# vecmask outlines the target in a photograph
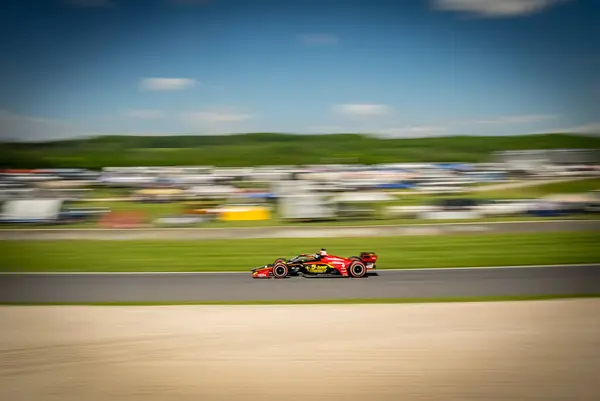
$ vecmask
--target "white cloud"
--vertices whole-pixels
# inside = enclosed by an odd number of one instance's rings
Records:
[[[5,110],[0,110],[0,140],[5,141],[38,141],[64,139],[75,137],[81,135],[81,128],[74,124],[55,119],[26,116],[15,114]]]
[[[383,137],[422,137],[441,136],[447,134],[448,128],[444,126],[410,126],[406,127],[389,128],[376,131],[376,133]]]
[[[182,90],[187,89],[195,85],[196,81],[192,79],[184,78],[165,78],[158,77],[154,78],[146,78],[141,80],[140,85],[140,89],[148,91],[165,91]]]
[[[334,125],[317,125],[315,126],[311,126],[307,129],[312,133],[339,133],[344,131],[344,128],[340,126]]]
[[[391,108],[389,106],[378,104],[341,104],[333,106],[333,111],[336,113],[349,116],[380,116],[385,115],[391,112]]]
[[[123,115],[127,117],[142,119],[157,119],[161,118],[165,115],[161,110],[147,109],[131,109],[123,111]]]
[[[302,44],[307,45],[334,45],[338,43],[339,39],[337,35],[324,33],[322,34],[308,34],[298,35],[298,39]]]
[[[595,135],[600,135],[600,122],[594,122],[588,124],[564,128],[554,129],[548,132],[566,133],[587,134],[597,136]]]
[[[438,10],[445,11],[451,11],[466,12],[481,17],[512,17],[533,14],[560,3],[568,2],[573,0],[433,0],[433,7]]]
[[[250,114],[236,113],[232,113],[212,111],[197,111],[193,112],[184,113],[184,118],[187,122],[192,123],[220,123],[237,122],[246,121],[254,116]]]
[[[207,110],[201,110],[184,112],[180,114],[180,121],[187,129],[192,130],[197,133],[222,134],[234,132],[246,132],[251,130],[247,122],[255,117],[253,114],[238,111],[231,109],[209,109]]]
[[[452,135],[498,135],[521,134],[532,131],[526,128],[533,124],[539,124],[556,119],[560,116],[552,115],[518,115],[514,116],[502,116],[494,118],[465,120],[435,121],[428,122],[421,124],[404,125],[396,124],[386,124],[390,128],[372,129],[363,129],[364,132],[371,132],[382,137],[393,138],[401,138],[436,137]]]
[[[111,7],[115,5],[116,4],[112,1],[108,0],[63,0],[68,4],[69,4],[73,6],[82,7]]]
[[[524,115],[520,116],[505,116],[492,119],[488,119],[471,121],[465,122],[468,124],[498,124],[502,125],[507,124],[525,124],[538,123],[540,122],[558,118],[558,116],[554,115]]]

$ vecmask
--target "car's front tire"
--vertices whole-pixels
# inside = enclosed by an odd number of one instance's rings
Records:
[[[283,278],[287,277],[289,273],[289,269],[288,268],[285,264],[281,263],[276,263],[273,267],[272,273],[275,278]]]

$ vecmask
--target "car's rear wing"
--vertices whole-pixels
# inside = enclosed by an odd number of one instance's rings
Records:
[[[365,263],[374,263],[377,261],[378,257],[375,252],[361,252],[360,255],[360,257],[364,264]]]

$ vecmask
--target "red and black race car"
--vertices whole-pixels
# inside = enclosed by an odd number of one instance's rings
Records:
[[[286,278],[290,276],[317,277],[342,277],[361,278],[366,276],[368,270],[376,268],[376,263],[378,256],[373,252],[361,252],[360,256],[344,257],[318,253],[314,254],[301,254],[289,259],[280,258],[269,264],[252,269],[252,278]]]

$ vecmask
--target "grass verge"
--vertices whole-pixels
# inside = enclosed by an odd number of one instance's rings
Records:
[[[523,216],[491,217],[480,219],[429,220],[410,218],[352,219],[343,219],[332,221],[294,222],[282,221],[276,218],[271,220],[255,221],[236,221],[226,222],[218,221],[195,224],[184,228],[202,228],[206,229],[217,228],[252,228],[275,227],[329,227],[352,226],[352,227],[398,225],[409,225],[413,226],[437,224],[466,223],[522,222],[541,221],[584,220],[599,220],[599,215],[589,213],[564,216],[548,217]],[[0,230],[45,230],[68,229],[105,229],[92,221],[86,223],[60,224],[4,224],[0,225]],[[143,228],[162,229],[176,229],[180,227],[151,225]]]
[[[547,295],[515,296],[462,297],[434,298],[377,298],[306,300],[267,300],[245,301],[204,301],[182,302],[103,302],[81,303],[74,302],[32,303],[0,303],[3,306],[118,306],[155,306],[198,305],[230,305],[234,306],[238,305],[304,305],[327,304],[394,304],[417,303],[446,303],[469,302],[494,302],[523,301],[598,298],[600,294],[551,294]]]
[[[330,253],[342,256],[351,256],[363,251],[374,251],[379,255],[378,268],[430,268],[558,264],[580,264],[600,262],[599,234],[595,232],[554,232],[518,234],[419,236],[353,238],[253,239],[187,241],[165,240],[98,241],[84,240],[62,241],[0,241],[0,272],[42,272],[46,271],[67,272],[220,271],[244,271],[273,261],[279,257],[289,257],[301,253],[314,252],[325,246]]]

